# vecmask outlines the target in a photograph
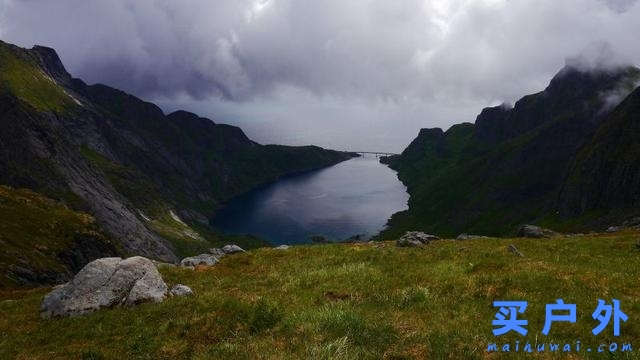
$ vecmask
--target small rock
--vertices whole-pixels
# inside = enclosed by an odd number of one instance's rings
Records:
[[[515,245],[511,244],[510,246],[509,244],[508,250],[515,255],[520,257],[524,257],[524,255],[519,251]]]
[[[171,296],[189,296],[193,295],[193,293],[192,289],[187,286],[180,284],[176,284],[171,288],[170,292]]]
[[[212,266],[216,264],[219,260],[219,258],[213,255],[209,254],[201,254],[196,256],[184,258],[180,263],[180,266],[185,267],[194,267],[198,265]]]
[[[611,226],[605,230],[607,231],[605,232],[609,233],[613,233],[618,232],[624,229],[622,228],[624,227],[616,226]]]
[[[439,240],[440,238],[434,235],[427,234],[422,232],[410,231],[412,232],[406,232],[401,238],[397,240],[397,246],[402,247],[413,247],[425,245],[435,240]]]
[[[275,249],[280,250],[286,250],[290,248],[290,246],[288,245],[284,245],[285,244],[275,247]]]
[[[533,225],[523,225],[518,232],[518,236],[522,237],[533,238],[538,238],[551,237],[557,235],[554,231]]]
[[[234,244],[228,244],[230,245],[225,245],[222,249],[222,251],[226,254],[232,254],[240,252],[245,252],[245,250]]]

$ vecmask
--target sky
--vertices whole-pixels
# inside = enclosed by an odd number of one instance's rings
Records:
[[[105,83],[160,105],[166,113],[181,108],[218,121],[241,126],[257,142],[297,145],[312,144],[344,150],[401,152],[422,127],[448,127],[459,122],[473,122],[483,107],[514,102],[524,95],[542,90],[554,75],[572,58],[595,64],[602,62],[639,64],[640,4],[633,0],[243,0],[0,0],[0,39],[28,48],[36,44],[55,47],[70,73],[90,83]]]

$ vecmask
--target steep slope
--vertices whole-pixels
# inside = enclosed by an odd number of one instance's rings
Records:
[[[2,249],[0,253],[0,289],[4,286],[27,285],[62,282],[67,281],[88,262],[104,256],[114,256],[120,253],[113,242],[99,230],[94,218],[87,214],[76,212],[59,203],[26,189],[14,189],[0,185],[0,245]]]
[[[562,190],[559,201],[563,215],[568,216],[594,211],[605,214],[613,211],[613,220],[619,212],[627,216],[640,214],[640,88],[638,88],[617,107],[600,127],[593,137],[579,152],[572,166],[567,181]]]
[[[501,235],[511,232],[519,224],[526,222],[556,221],[559,213],[558,195],[568,175],[568,170],[580,148],[591,138],[598,126],[607,120],[613,100],[631,92],[640,78],[640,70],[633,67],[584,71],[568,66],[558,73],[544,91],[524,97],[511,108],[504,106],[484,109],[473,124],[456,125],[445,132],[439,129],[423,129],[419,135],[401,155],[387,160],[392,168],[398,170],[400,179],[407,185],[411,197],[408,211],[394,216],[391,222],[391,233],[414,228],[450,235],[462,232],[477,232],[493,235]]]
[[[138,254],[172,262],[189,249],[208,247],[208,220],[223,202],[258,185],[292,173],[328,166],[347,159],[354,155],[312,147],[263,146],[248,139],[240,128],[218,124],[186,112],[177,112],[167,116],[155,105],[104,85],[88,85],[68,74],[54,50],[37,46],[29,50],[0,42],[0,126],[0,184],[32,189],[94,216],[101,228],[119,242],[127,254]]]

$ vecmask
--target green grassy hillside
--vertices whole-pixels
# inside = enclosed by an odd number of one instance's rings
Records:
[[[0,359],[279,359],[447,359],[521,358],[513,354],[487,354],[488,343],[524,342],[583,343],[581,353],[530,355],[526,358],[593,358],[640,359],[636,343],[640,337],[640,254],[637,243],[640,233],[627,233],[536,239],[484,239],[465,241],[444,240],[435,242],[423,248],[397,248],[393,242],[362,244],[294,247],[288,250],[261,249],[225,258],[214,267],[194,271],[163,267],[161,271],[168,284],[182,283],[192,287],[196,295],[189,298],[172,298],[160,304],[147,304],[135,308],[106,310],[76,318],[41,320],[37,312],[42,298],[49,288],[0,292]],[[529,320],[527,337],[493,337],[491,322],[496,312],[492,305],[493,300],[526,300],[530,305],[523,317]],[[599,323],[590,318],[599,298],[609,300],[618,299],[629,320],[621,325],[621,337],[613,338],[611,326],[595,337],[590,330]],[[542,335],[545,305],[559,298],[578,305],[578,320],[576,324],[554,323],[549,337]],[[630,342],[634,345],[633,353],[596,354],[597,345]],[[526,256],[518,258],[507,249],[512,243]],[[594,353],[586,353],[586,347],[594,348]]]
[[[40,69],[36,61],[25,52],[20,49],[4,43],[0,41],[0,93],[4,92],[12,94],[30,105],[38,111],[52,111],[61,112],[76,105],[73,100],[53,79]]]

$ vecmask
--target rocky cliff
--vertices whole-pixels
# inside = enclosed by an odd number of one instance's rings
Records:
[[[640,159],[632,150],[640,138],[633,129],[637,124],[637,91],[630,94],[640,81],[640,70],[634,67],[582,70],[568,65],[558,73],[544,91],[524,97],[511,107],[505,105],[484,109],[474,123],[455,125],[445,132],[440,129],[424,129],[401,155],[387,160],[407,186],[411,197],[409,211],[393,216],[391,229],[397,232],[408,229],[422,230],[449,235],[465,232],[499,235],[510,233],[520,224],[527,222],[545,223],[568,229],[581,229],[600,225],[602,217],[621,207],[633,207],[639,200],[637,190],[640,186],[634,163]],[[618,216],[632,216],[627,211],[620,211]]]
[[[606,121],[601,124],[596,132],[579,151],[569,170],[569,175],[561,190],[559,198],[559,208],[563,214],[572,215],[578,215],[597,210],[609,222],[613,222],[627,215],[637,213],[640,205],[640,88],[638,88],[613,110]]]

